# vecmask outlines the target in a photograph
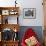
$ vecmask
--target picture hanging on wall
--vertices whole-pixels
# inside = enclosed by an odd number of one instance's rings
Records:
[[[23,17],[26,19],[35,19],[36,17],[36,8],[24,8],[23,11]]]

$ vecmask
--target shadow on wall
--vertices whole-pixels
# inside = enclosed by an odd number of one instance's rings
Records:
[[[19,35],[20,43],[22,39],[25,32],[28,28],[31,28],[35,31],[40,42],[43,43],[43,33],[42,26],[21,26],[20,29]]]

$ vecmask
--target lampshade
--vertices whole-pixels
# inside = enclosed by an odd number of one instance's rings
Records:
[[[14,32],[17,32],[17,29],[15,27]]]

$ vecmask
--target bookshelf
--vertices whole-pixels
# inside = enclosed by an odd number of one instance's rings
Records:
[[[14,40],[14,37],[11,35],[12,37],[11,38],[13,38],[13,39],[11,39],[7,41],[7,40],[5,40],[3,39],[2,35],[6,36],[4,34],[5,31],[7,31],[6,33],[8,32],[8,30],[10,30],[9,32],[15,32],[13,34],[16,34],[17,37],[17,34],[16,33],[19,31],[18,17],[19,17],[19,7],[0,7],[0,31],[1,32],[0,35],[1,35],[0,42],[1,43],[0,46],[18,46],[18,42],[20,41],[18,39],[17,40],[16,39]],[[11,30],[13,30],[11,31]],[[8,34],[7,35],[8,35]],[[8,39],[8,38],[7,38]]]

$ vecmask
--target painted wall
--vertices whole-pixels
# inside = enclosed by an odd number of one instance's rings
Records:
[[[18,3],[17,6],[19,6],[21,8],[19,9],[20,11],[19,11],[19,14],[20,16],[19,16],[19,24],[20,24],[20,26],[36,26],[36,27],[30,27],[33,28],[37,34],[41,42],[44,40],[42,38],[43,38],[43,30],[42,30],[42,27],[38,27],[38,26],[43,26],[45,24],[43,23],[44,18],[43,18],[44,16],[43,16],[43,6],[42,6],[42,0],[17,0],[17,2]],[[23,10],[24,8],[36,8],[36,19],[25,19],[23,18]],[[15,6],[15,3],[14,2],[15,0],[0,0],[0,7],[4,7],[5,6],[5,7],[10,7],[10,6],[12,7]],[[21,29],[20,29],[20,35],[22,36],[20,38],[22,38],[23,32],[25,31],[25,29],[27,29],[28,27],[21,27]],[[9,17],[9,20],[10,20],[10,18],[12,18],[12,17]],[[22,35],[21,35],[22,32]],[[9,22],[10,22],[10,21]],[[14,22],[14,21],[13,21]]]
[[[31,0],[27,1],[29,0],[26,0],[22,1],[17,1],[20,2],[21,6],[20,10],[21,8],[20,19],[20,25],[25,26],[43,26],[43,11],[42,0]],[[36,8],[36,19],[24,19],[23,16],[23,8]]]
[[[44,22],[43,24],[43,11],[42,0],[17,0],[17,2],[18,4],[16,5],[20,7],[20,12],[19,13],[20,15],[19,20],[19,24],[22,26],[43,26]],[[23,9],[25,8],[36,8],[36,19],[24,19],[23,16]],[[2,7],[6,6],[4,7],[15,6],[15,5],[14,1],[16,0],[8,0],[10,1],[6,0],[0,0],[0,6]]]

